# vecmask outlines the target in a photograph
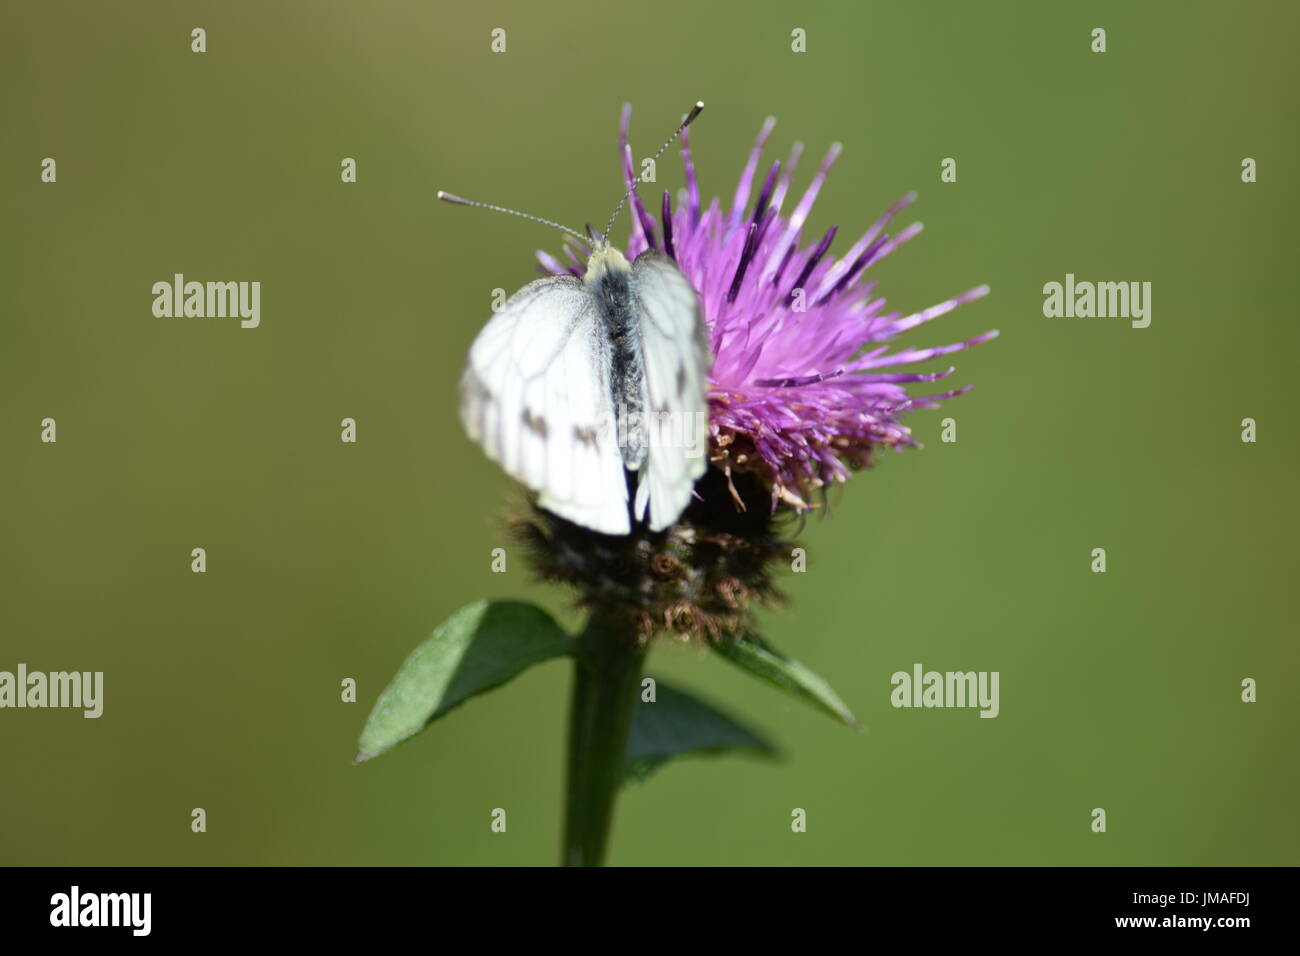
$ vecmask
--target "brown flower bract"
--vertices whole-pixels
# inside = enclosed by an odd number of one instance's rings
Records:
[[[772,513],[772,494],[755,474],[733,474],[730,479],[712,467],[696,485],[697,497],[673,526],[658,533],[642,527],[623,537],[599,534],[546,512],[530,502],[526,512],[509,518],[512,532],[526,547],[541,579],[566,583],[578,591],[577,604],[635,633],[643,644],[659,632],[696,640],[716,641],[734,638],[748,630],[751,609],[757,606],[769,606],[784,600],[771,578],[777,565],[789,561],[793,544],[779,533],[786,516]]]

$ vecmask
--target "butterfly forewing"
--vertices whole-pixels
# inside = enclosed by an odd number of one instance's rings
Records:
[[[671,260],[655,250],[646,250],[632,264],[631,296],[640,324],[644,369],[644,412],[651,436],[649,453],[639,471],[635,508],[638,518],[648,515],[650,528],[660,531],[673,523],[690,502],[694,484],[707,468],[707,412],[706,381],[713,360],[696,292],[690,282]]]
[[[539,494],[538,504],[559,516],[605,534],[626,534],[630,529],[626,485],[610,393],[609,348],[594,305],[581,280],[569,275],[536,280],[521,288],[486,325],[473,344],[461,380],[460,416],[468,434],[509,474]]]

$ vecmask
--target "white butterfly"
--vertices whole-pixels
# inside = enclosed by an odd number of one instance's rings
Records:
[[[490,320],[472,344],[460,383],[460,415],[467,432],[509,474],[537,493],[540,507],[596,532],[622,536],[643,520],[656,532],[673,524],[691,500],[694,483],[707,470],[707,377],[713,360],[696,290],[670,258],[650,248],[631,263],[597,234],[584,277],[554,275],[525,284]],[[515,212],[438,193],[448,201]],[[664,149],[703,107],[699,103]],[[540,219],[579,237],[574,231]]]

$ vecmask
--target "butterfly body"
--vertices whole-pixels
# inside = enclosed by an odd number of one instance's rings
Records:
[[[614,409],[620,413],[625,425],[620,444],[625,469],[636,472],[644,462],[648,448],[643,418],[644,362],[640,329],[635,315],[631,287],[631,267],[621,253],[609,247],[593,252],[583,281],[593,299],[609,344],[610,391]]]
[[[658,531],[673,523],[690,501],[694,482],[706,469],[707,431],[706,383],[711,357],[695,288],[668,257],[649,249],[630,264],[618,250],[598,242],[584,276],[556,276],[535,280],[521,288],[489,322],[472,345],[461,381],[461,418],[470,436],[511,475],[538,494],[538,505],[568,520],[605,534],[627,534],[638,521]]]

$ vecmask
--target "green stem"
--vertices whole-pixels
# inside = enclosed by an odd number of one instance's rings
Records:
[[[578,640],[571,702],[563,863],[568,866],[598,866],[603,863],[617,793],[624,780],[627,742],[639,689],[645,651],[635,638],[594,615]]]

